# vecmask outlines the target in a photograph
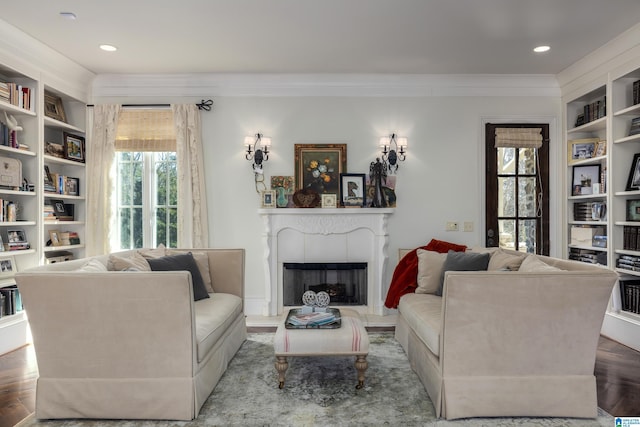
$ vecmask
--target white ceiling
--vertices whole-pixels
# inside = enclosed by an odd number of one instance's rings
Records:
[[[292,73],[487,74],[555,74],[640,22],[640,0],[102,0],[2,0],[0,18],[37,39],[95,73]],[[545,54],[534,54],[532,48],[546,43],[553,49]],[[103,43],[117,45],[118,52],[108,53],[97,49]],[[60,17],[59,12],[73,12],[78,16],[74,22]]]

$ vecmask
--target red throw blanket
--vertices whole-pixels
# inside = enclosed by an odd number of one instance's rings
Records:
[[[400,298],[407,293],[415,292],[417,285],[418,259],[416,250],[420,249],[429,250],[441,253],[446,253],[450,250],[459,251],[465,251],[467,247],[463,245],[459,245],[434,239],[427,245],[414,249],[402,258],[398,263],[394,271],[385,302],[386,308],[397,308]]]

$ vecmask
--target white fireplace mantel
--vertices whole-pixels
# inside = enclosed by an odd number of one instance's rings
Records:
[[[263,312],[264,316],[274,316],[283,313],[282,292],[282,265],[286,262],[364,262],[368,263],[367,280],[368,305],[354,308],[365,313],[383,315],[382,281],[385,276],[387,260],[388,235],[387,224],[388,216],[394,212],[394,208],[340,208],[330,209],[314,208],[304,209],[275,209],[259,209],[258,214],[263,218],[264,224],[263,240],[265,281],[265,302]]]

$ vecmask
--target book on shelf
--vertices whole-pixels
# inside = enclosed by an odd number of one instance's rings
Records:
[[[633,82],[632,88],[633,96],[633,101],[632,105],[635,105],[640,103],[640,80],[638,80]]]
[[[12,285],[6,287],[0,288],[0,293],[3,297],[2,315],[6,316],[15,314],[23,310],[22,299],[19,291],[16,285]]]
[[[623,226],[623,249],[625,250],[640,251],[640,226]]]
[[[620,288],[622,307],[621,307],[623,311],[634,312],[632,313],[640,314],[640,280],[636,279],[620,279]]]
[[[32,103],[32,93],[31,88],[12,82],[0,82],[0,99],[13,105],[30,111],[34,111],[34,103]]]
[[[635,135],[640,133],[640,117],[636,117],[631,120],[630,130],[628,135],[630,136]]]

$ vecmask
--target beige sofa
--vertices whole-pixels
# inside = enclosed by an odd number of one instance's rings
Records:
[[[447,271],[444,276],[444,289],[442,298],[430,293],[408,293],[400,299],[395,336],[407,354],[413,369],[419,376],[434,404],[437,416],[449,419],[473,417],[534,416],[595,418],[597,414],[596,382],[594,375],[595,354],[606,307],[618,274],[610,270],[579,262],[529,255],[560,270],[531,272],[513,271]]]
[[[191,420],[196,416],[246,337],[246,327],[243,309],[244,274],[244,249],[192,249],[205,254],[214,292],[207,298],[194,302],[191,274],[186,271],[113,271],[91,272],[75,270],[87,264],[88,259],[76,260],[37,267],[17,274],[16,280],[22,295],[33,337],[39,372],[36,396],[36,417],[41,419],[62,418],[153,419]],[[106,266],[108,255],[93,258]]]

